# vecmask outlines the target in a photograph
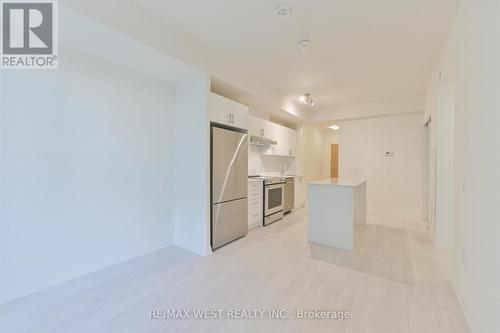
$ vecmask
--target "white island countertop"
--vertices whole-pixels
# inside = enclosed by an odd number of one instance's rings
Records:
[[[351,179],[338,179],[328,178],[323,180],[312,181],[308,183],[308,240],[311,242],[352,251],[354,247],[354,224],[366,224],[366,198],[367,181],[354,181]]]
[[[328,178],[324,179],[313,181],[308,182],[308,184],[313,185],[323,185],[342,186],[346,186],[355,187],[360,185],[367,182],[365,181],[367,180],[356,181],[340,178]]]

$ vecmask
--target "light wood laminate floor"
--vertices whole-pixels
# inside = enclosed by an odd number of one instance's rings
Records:
[[[377,219],[378,224],[356,227],[355,249],[352,253],[307,243],[305,211],[299,211],[268,227],[252,230],[247,236],[217,251],[211,256],[202,258],[175,247],[171,247],[88,275],[7,304],[0,308],[0,329],[1,333],[16,332],[120,332],[348,332],[375,332],[386,333],[419,332],[452,333],[469,332],[469,328],[450,284],[451,253],[433,247],[422,223]],[[290,315],[295,315],[297,309],[314,310],[351,311],[352,317],[348,320],[340,321],[329,319],[255,319],[239,320],[149,319],[152,309],[238,309],[249,310],[286,309]]]

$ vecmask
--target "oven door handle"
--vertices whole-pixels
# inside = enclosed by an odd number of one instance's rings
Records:
[[[265,185],[266,189],[271,189],[280,188],[284,187],[284,183],[278,183],[280,184],[266,185],[266,187]]]

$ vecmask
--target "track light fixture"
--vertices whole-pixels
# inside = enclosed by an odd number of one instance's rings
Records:
[[[300,96],[300,100],[303,104],[311,106],[314,106],[315,104],[315,103],[310,93],[304,93],[304,94]]]

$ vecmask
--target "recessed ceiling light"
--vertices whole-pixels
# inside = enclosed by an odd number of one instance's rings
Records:
[[[340,126],[336,124],[333,125],[329,127],[329,128],[333,130],[335,130],[335,131],[340,129]]]
[[[290,5],[285,3],[281,3],[283,4],[279,4],[274,7],[276,12],[279,17],[284,18],[289,17],[291,13],[292,9]]]
[[[303,50],[305,50],[309,49],[311,44],[310,40],[300,40],[298,43],[298,47]]]

